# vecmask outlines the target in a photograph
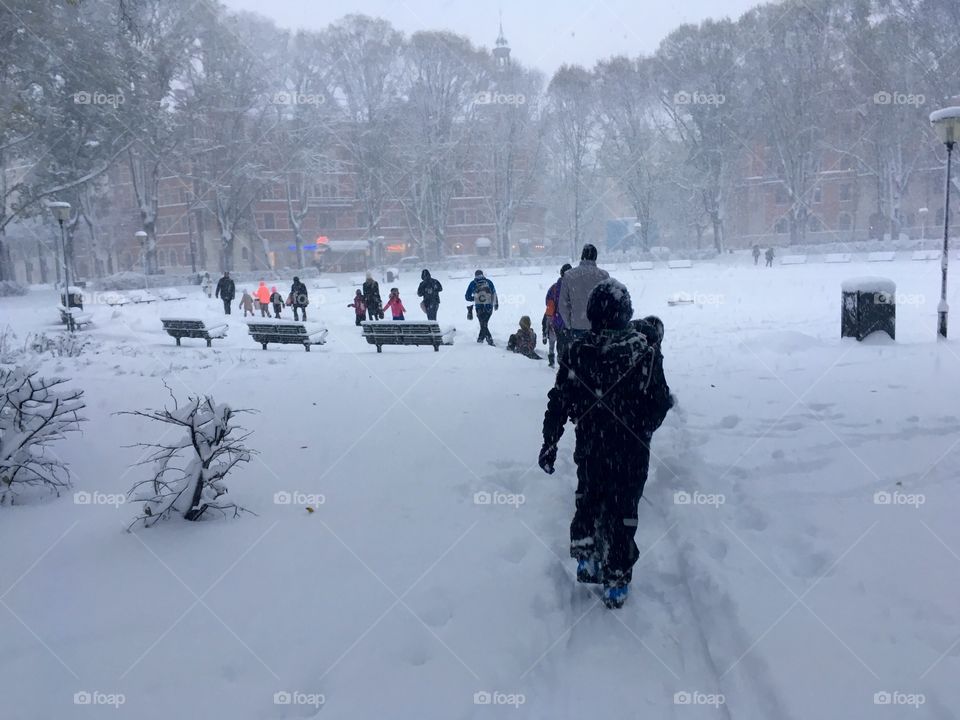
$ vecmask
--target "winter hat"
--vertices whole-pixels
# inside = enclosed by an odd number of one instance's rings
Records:
[[[428,279],[431,277],[430,273],[428,269],[423,269],[421,275],[421,279],[424,280]]]
[[[483,271],[479,269],[475,271],[475,277],[482,277],[483,275]]]
[[[525,315],[520,318],[519,323],[520,327],[524,329],[530,329],[532,325],[532,321],[531,321],[530,317]]]
[[[294,276],[293,278],[293,282],[296,283],[300,282],[299,281],[299,277],[298,276]]]
[[[659,346],[662,340],[664,332],[664,328],[662,320],[658,316],[651,315],[641,319],[632,321],[632,325],[644,336],[650,346]]]
[[[362,291],[361,289],[357,289],[356,291],[356,295],[362,295]]]
[[[587,316],[594,331],[609,329],[621,330],[627,328],[630,322],[633,312],[632,304],[629,292],[623,284],[611,278],[600,281],[590,294],[587,305]]]
[[[596,261],[598,254],[596,247],[593,245],[588,243],[583,246],[581,257],[581,260]]]
[[[571,269],[572,269],[572,265],[569,263],[565,263],[560,269],[560,276],[563,277],[566,272]]]
[[[271,292],[274,293],[278,292],[277,291],[277,287],[276,286],[272,286],[271,288]]]

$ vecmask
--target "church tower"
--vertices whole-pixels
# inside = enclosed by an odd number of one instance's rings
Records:
[[[504,70],[510,65],[510,48],[503,32],[502,21],[502,12],[501,14],[499,30],[499,34],[496,40],[492,53],[495,59],[496,65],[498,70]]]

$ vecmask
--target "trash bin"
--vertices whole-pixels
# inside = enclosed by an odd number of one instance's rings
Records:
[[[859,342],[874,332],[884,332],[895,340],[896,310],[896,283],[890,279],[877,277],[859,277],[846,280],[842,284],[841,337],[855,337]]]
[[[387,270],[386,273],[386,281],[388,282],[392,282],[396,279],[395,278],[393,270]]]
[[[61,293],[60,298],[61,304],[65,307],[83,309],[83,297],[81,288],[73,286],[69,287],[69,305],[67,301],[67,294]]]

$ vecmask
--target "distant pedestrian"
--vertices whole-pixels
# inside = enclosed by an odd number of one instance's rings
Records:
[[[597,248],[590,243],[583,246],[580,264],[565,273],[559,295],[560,300],[559,308],[568,342],[583,336],[592,328],[587,315],[588,300],[593,289],[603,280],[609,278],[609,273],[597,266]],[[565,354],[561,353],[561,359]]]
[[[255,294],[259,305],[262,317],[270,318],[269,307],[271,294],[264,281],[261,280]]]
[[[273,307],[275,319],[281,319],[281,312],[284,304],[282,296],[278,291],[276,286],[272,286],[271,289],[269,300]]]
[[[559,301],[562,278],[572,267],[569,263],[565,263],[560,269],[560,278],[548,289],[545,300],[545,311],[542,322],[543,343],[548,345],[548,367],[554,367],[557,347],[563,352],[562,340],[564,327],[564,322],[559,310]]]
[[[752,253],[754,261],[755,266],[758,265],[759,258],[761,254],[761,250],[758,244],[754,244],[752,249]]]
[[[294,315],[294,321],[300,321],[299,312],[302,312],[302,316],[303,321],[307,321],[307,313],[306,309],[309,302],[307,289],[305,284],[300,281],[299,277],[295,276],[292,283],[288,303],[292,306]]]
[[[201,280],[201,287],[202,291],[206,294],[208,298],[213,298],[213,291],[214,287],[212,281],[208,272],[204,272],[203,276]]]
[[[493,312],[499,309],[498,300],[495,287],[491,280],[485,277],[482,270],[477,269],[474,276],[465,293],[465,299],[472,304],[468,309],[468,318],[472,318],[474,308],[481,328],[476,342],[481,343],[485,341],[490,345],[495,345],[489,329],[488,324]]]
[[[387,302],[382,311],[384,314],[388,309],[390,310],[394,321],[402,321],[405,319],[404,315],[405,309],[399,295],[399,289],[394,287],[390,289],[390,294]]]
[[[766,267],[772,267],[774,258],[774,248],[769,246],[765,253]]]
[[[440,300],[440,294],[443,289],[441,283],[432,277],[428,269],[423,269],[421,276],[421,282],[417,291],[417,295],[422,298],[422,306],[427,316],[427,320],[436,321]]]
[[[247,290],[243,290],[242,293],[240,304],[237,308],[242,308],[244,312],[244,317],[247,317],[248,312],[251,316],[255,315],[253,306],[254,300],[252,295]]]
[[[380,310],[382,303],[378,283],[373,277],[372,273],[368,271],[362,287],[362,292],[368,315],[370,321],[383,319],[383,315]]]
[[[357,288],[353,303],[347,305],[347,307],[352,307],[355,311],[355,325],[360,326],[365,319],[367,310],[361,290]]]
[[[532,329],[532,323],[529,316],[522,316],[519,321],[519,328],[517,332],[509,336],[507,348],[508,350],[525,356],[532,359],[542,360],[543,358],[536,351],[537,338],[536,334]]]
[[[235,297],[235,283],[230,277],[229,271],[224,273],[217,284],[215,293],[216,297],[222,300],[224,307],[224,313],[230,316],[232,302]]]

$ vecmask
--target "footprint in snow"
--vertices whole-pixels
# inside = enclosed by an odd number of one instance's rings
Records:
[[[740,422],[740,418],[735,415],[728,415],[723,418],[720,422],[720,426],[726,429],[732,429],[736,427]]]

